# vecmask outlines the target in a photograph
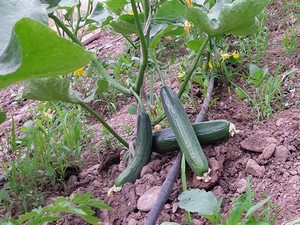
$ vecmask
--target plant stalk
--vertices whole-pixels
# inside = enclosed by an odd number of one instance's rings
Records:
[[[135,0],[130,0],[132,8],[134,15],[134,17],[137,28],[138,35],[141,43],[141,49],[142,53],[141,60],[141,64],[138,73],[134,88],[135,92],[139,94],[143,83],[144,74],[148,63],[148,52],[147,48],[146,41],[142,28],[141,23],[139,18]]]
[[[79,105],[80,105],[92,115],[110,132],[115,138],[127,148],[129,147],[129,144],[120,136],[118,134],[102,117],[89,106],[85,103],[84,102],[80,102]]]

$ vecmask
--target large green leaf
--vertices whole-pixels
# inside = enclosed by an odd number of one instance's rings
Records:
[[[105,2],[109,10],[117,14],[118,15],[122,12],[124,8],[128,3],[128,1],[126,0],[108,0]]]
[[[100,27],[106,25],[113,19],[114,15],[114,14],[109,11],[103,3],[99,2],[97,2],[93,11],[88,17],[86,23],[93,23],[93,22],[97,23],[92,25],[97,25],[95,26]]]
[[[205,8],[196,6],[192,7],[187,7],[176,0],[172,0],[163,4],[156,14],[155,19],[165,21],[174,21],[178,18],[184,18],[193,23],[195,27],[203,31],[212,37],[221,34],[227,34],[248,35],[257,32],[259,28],[259,21],[256,17],[266,6],[271,0],[219,0],[208,12]]]
[[[134,17],[133,15],[126,14],[121,16],[115,21],[111,21],[110,24],[116,32],[120,33],[124,35],[128,35],[132,34],[137,33],[137,30],[135,22]]]
[[[24,88],[23,93],[23,98],[44,101],[62,101],[66,102],[77,103],[81,101],[81,97],[80,93],[73,90],[69,81],[70,80],[68,80],[64,78],[50,77],[51,78],[46,78],[34,79],[30,81],[27,82]]]
[[[21,63],[21,50],[17,43],[18,43],[18,39],[14,34],[13,30],[15,23],[24,17],[32,18],[44,23],[47,24],[48,19],[47,14],[45,7],[40,2],[33,0],[11,0],[7,1],[0,1],[0,64],[0,74],[3,74],[5,70],[7,73],[11,73],[17,70]]]
[[[185,191],[178,197],[179,201],[179,207],[185,209],[186,211],[193,212],[197,212],[201,215],[203,216],[210,215],[215,215],[219,213],[220,211],[220,206],[216,198],[212,192],[206,192],[205,190],[197,189],[191,189],[193,190]]]
[[[65,39],[60,37],[52,30],[46,26],[35,20],[27,18],[23,18],[15,24],[14,32],[18,39],[19,45],[16,42],[12,47],[21,48],[22,56],[22,62],[20,67],[13,73],[8,69],[7,71],[1,71],[0,76],[0,89],[19,81],[42,77],[61,75],[71,72],[85,65],[92,59],[93,55],[77,45],[72,43]],[[10,53],[14,55],[14,52]]]

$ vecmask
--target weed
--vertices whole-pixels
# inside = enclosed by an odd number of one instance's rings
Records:
[[[282,41],[283,45],[284,46],[286,50],[289,55],[292,55],[298,51],[299,40],[297,36],[297,32],[295,27],[293,26],[289,27],[288,28],[285,32],[285,33],[284,37]]]
[[[100,223],[100,220],[94,216],[95,212],[91,208],[95,208],[107,210],[111,210],[111,208],[102,201],[98,199],[92,199],[92,194],[88,193],[84,194],[79,193],[68,197],[58,197],[53,203],[48,205],[44,207],[39,207],[34,209],[30,212],[19,216],[17,220],[7,217],[1,221],[0,219],[1,224],[12,225],[20,225],[25,223],[31,225],[35,225],[48,223],[57,221],[63,218],[69,214],[73,214],[83,219],[92,225],[96,225]]]
[[[236,94],[240,99],[244,99],[251,105],[253,109],[257,114],[257,120],[264,118],[269,118],[273,113],[276,109],[280,108],[283,100],[283,96],[281,92],[281,87],[283,83],[295,70],[290,70],[283,74],[279,75],[280,69],[280,65],[277,69],[274,75],[269,74],[267,66],[260,68],[255,65],[251,64],[249,67],[249,75],[246,81],[247,86],[242,88],[236,86]]]
[[[10,165],[4,165],[7,175],[8,182],[6,188],[2,190],[16,199],[15,206],[20,205],[20,211],[27,211],[44,203],[43,192],[50,187],[55,187],[57,183],[64,182],[66,170],[70,167],[78,167],[80,164],[82,150],[84,146],[84,142],[88,143],[87,136],[85,129],[85,122],[82,115],[83,115],[79,107],[71,107],[64,105],[62,110],[58,105],[52,103],[40,104],[37,108],[38,110],[35,118],[31,121],[27,121],[21,129],[23,135],[16,138],[18,145],[15,145],[13,149],[17,155],[16,159],[12,161]]]
[[[179,207],[189,212],[196,212],[214,224],[223,225],[259,224],[263,225],[272,224],[274,225],[277,218],[277,207],[273,206],[270,202],[271,197],[267,197],[255,204],[254,205],[255,191],[251,190],[250,179],[248,179],[248,184],[246,192],[239,197],[231,200],[233,208],[229,212],[227,216],[222,215],[221,211],[221,207],[222,199],[217,199],[212,192],[206,192],[205,190],[195,189],[188,190],[183,192],[179,197]]]

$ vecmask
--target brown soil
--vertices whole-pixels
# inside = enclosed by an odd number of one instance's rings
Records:
[[[298,107],[300,92],[299,93],[300,80],[299,71],[296,71],[285,84],[283,88],[286,92],[285,101],[285,109],[274,114],[271,119],[258,122],[254,122],[255,115],[251,112],[251,108],[243,101],[238,100],[234,94],[229,94],[225,87],[217,87],[212,95],[219,98],[209,110],[207,119],[226,119],[234,123],[239,132],[234,136],[213,145],[205,146],[204,150],[211,164],[215,165],[218,174],[216,182],[207,188],[215,193],[218,198],[223,197],[222,209],[225,214],[230,208],[230,198],[239,196],[245,189],[245,181],[249,175],[252,176],[252,187],[261,198],[265,192],[272,197],[271,202],[279,207],[278,219],[276,224],[281,224],[300,215],[300,111]],[[78,176],[79,180],[68,186],[68,194],[89,191],[93,193],[93,197],[102,199],[115,209],[111,211],[96,211],[97,214],[104,224],[116,225],[121,224],[143,224],[148,214],[137,209],[137,201],[143,193],[152,187],[162,185],[176,157],[176,153],[171,153],[167,155],[152,154],[151,160],[144,171],[143,176],[133,184],[129,183],[123,186],[122,190],[109,197],[107,195],[108,191],[113,185],[114,180],[124,168],[122,157],[124,149],[106,145],[107,150],[92,153],[88,151],[82,155],[83,164],[82,171]],[[284,31],[290,26],[299,26],[292,23],[280,3],[273,3],[269,8],[270,17],[267,24],[270,30],[271,37],[266,57],[266,61],[271,70],[274,70],[280,61],[285,65],[284,71],[293,67],[299,67],[299,47],[297,53],[290,55],[284,53],[282,42]],[[21,126],[30,116],[28,105],[32,106],[33,102],[17,102],[15,96],[20,86],[15,86],[0,92],[0,106],[8,112],[8,118],[14,116],[17,126]],[[180,177],[178,178],[160,216],[158,224],[164,221],[173,221],[182,224],[186,224],[184,211],[179,208],[177,197],[182,191]],[[105,55],[118,53],[122,47],[122,40],[108,44],[107,43],[116,37],[106,33],[97,40],[89,45],[87,49],[94,49],[101,58]],[[123,100],[118,111],[107,121],[125,137],[124,124],[134,127],[135,123],[135,117],[127,113],[127,104],[131,99]],[[11,130],[11,120],[7,120],[0,128],[0,157],[2,162],[7,162],[14,157],[7,152],[6,134]],[[91,128],[95,134],[92,143],[97,148],[104,148],[101,137],[101,126],[90,118]],[[203,183],[197,181],[189,169],[188,172],[188,188],[203,188]],[[70,216],[55,224],[87,224],[83,220]],[[250,158],[259,165],[254,171],[248,168]],[[175,90],[177,85],[175,73],[169,83]],[[195,224],[210,224],[193,215]],[[195,118],[195,111],[189,111],[191,118]],[[294,91],[289,91],[289,85],[294,84]],[[101,110],[101,106],[93,105],[94,108]],[[46,202],[50,202],[55,196],[51,196]],[[275,151],[268,154],[267,148]],[[197,103],[201,106],[201,98]],[[126,136],[127,141],[132,137]]]

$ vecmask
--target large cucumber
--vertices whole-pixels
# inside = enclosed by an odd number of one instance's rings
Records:
[[[204,144],[211,144],[229,136],[229,130],[230,122],[226,120],[214,120],[212,121],[207,121],[194,124],[192,126],[201,145]],[[153,136],[152,145],[152,151],[162,154],[174,151],[179,150],[179,146],[172,128],[167,128],[153,133],[152,138]]]
[[[135,145],[135,153],[132,159],[126,169],[117,177],[115,181],[115,185],[116,187],[120,187],[121,186],[127,182],[133,182],[138,178],[143,167],[144,166],[146,165],[149,160],[151,155],[152,139],[152,129],[150,119],[147,113],[142,112],[138,114],[137,123],[137,131],[136,136],[137,134]]]
[[[161,98],[166,115],[170,123],[172,129],[174,133],[179,146],[184,155],[187,162],[191,168],[197,175],[201,176],[208,171],[208,162],[199,142],[194,130],[182,105],[180,101],[170,88],[163,86],[160,92]]]

